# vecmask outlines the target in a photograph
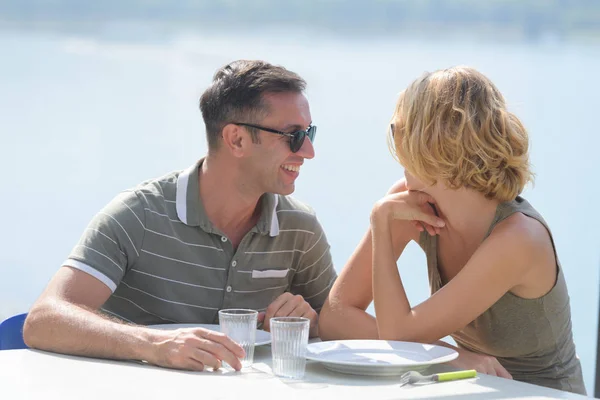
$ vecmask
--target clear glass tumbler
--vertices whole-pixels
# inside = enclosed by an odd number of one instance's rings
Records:
[[[219,311],[219,318],[220,330],[243,348],[245,352],[245,357],[241,360],[242,368],[250,367],[253,363],[258,311],[247,309],[225,309]]]
[[[272,358],[273,364],[273,371],[276,376],[295,379],[301,379],[304,377],[306,362],[306,352],[309,335],[310,319],[299,317],[275,317],[270,320]]]

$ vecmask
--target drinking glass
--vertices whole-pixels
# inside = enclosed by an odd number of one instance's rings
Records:
[[[305,359],[309,335],[310,319],[299,317],[275,317],[270,319],[273,371],[276,376],[295,379],[302,379],[305,373],[306,357]]]
[[[245,353],[245,357],[240,360],[242,364],[242,368],[250,367],[253,363],[258,311],[247,309],[225,309],[219,311],[219,318],[220,330],[244,349]]]

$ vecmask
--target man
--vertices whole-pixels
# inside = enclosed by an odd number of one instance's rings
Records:
[[[24,327],[24,340],[31,347],[64,353],[107,358],[144,360],[160,366],[194,370],[220,367],[222,360],[239,370],[244,350],[225,335],[204,329],[155,330],[142,325],[166,323],[217,323],[218,310],[225,308],[251,308],[261,311],[259,319],[268,331],[270,318],[277,316],[302,316],[311,319],[311,336],[318,335],[318,314],[336,277],[327,241],[320,225],[311,209],[290,197],[303,162],[314,157],[313,141],[316,130],[312,123],[308,102],[304,95],[305,81],[293,72],[261,61],[240,60],[217,70],[210,87],[201,96],[200,107],[206,127],[209,154],[188,169],[145,182],[119,195],[94,217],[70,255],[30,311]]]

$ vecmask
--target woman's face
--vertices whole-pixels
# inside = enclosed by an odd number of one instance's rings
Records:
[[[423,191],[427,186],[427,185],[411,174],[405,169],[404,173],[406,181],[406,185],[409,190],[414,191]]]
[[[405,171],[405,176],[407,189],[413,191],[419,191],[427,194],[437,199],[445,196],[448,189],[445,185],[438,181],[438,182],[432,185],[424,182],[419,179],[406,170]]]

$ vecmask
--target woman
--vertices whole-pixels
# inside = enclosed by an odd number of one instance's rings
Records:
[[[578,393],[585,393],[580,365],[573,343],[568,292],[549,229],[541,216],[519,195],[532,176],[529,168],[527,132],[517,117],[507,111],[503,96],[485,76],[471,68],[456,67],[427,74],[410,85],[400,96],[391,124],[390,147],[405,170],[405,179],[396,183],[372,209],[369,230],[337,280],[320,315],[320,332],[323,339],[372,338],[432,343],[450,334],[458,345],[459,357],[452,363],[459,368],[475,368],[480,372]],[[409,303],[395,263],[410,240],[417,241],[426,254],[431,292],[430,298],[413,308]],[[374,299],[376,319],[364,311]]]

